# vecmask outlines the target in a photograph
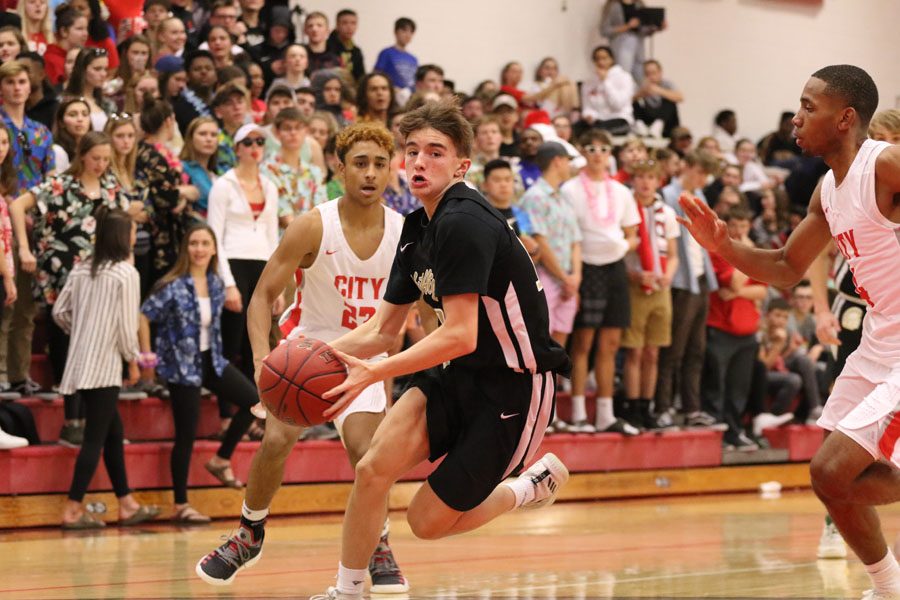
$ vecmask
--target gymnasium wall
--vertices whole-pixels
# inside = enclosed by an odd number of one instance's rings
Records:
[[[709,132],[713,113],[724,107],[738,111],[740,131],[754,139],[775,128],[780,111],[795,108],[804,82],[811,72],[829,63],[848,62],[867,69],[880,87],[882,108],[900,107],[900,69],[897,64],[900,0],[647,0],[648,5],[666,7],[669,29],[656,37],[654,56],[663,62],[666,75],[686,93],[681,118],[698,136]],[[487,78],[497,79],[503,63],[516,59],[524,64],[527,82],[540,58],[551,54],[560,61],[562,72],[577,80],[590,75],[589,49],[602,41],[597,29],[603,0],[316,0],[300,0],[306,10],[323,10],[331,19],[340,8],[354,8],[361,18],[357,41],[365,53],[367,69],[373,65],[379,49],[393,44],[393,21],[401,15],[415,19],[419,28],[409,49],[423,63],[439,63],[461,91],[471,91],[478,82]]]

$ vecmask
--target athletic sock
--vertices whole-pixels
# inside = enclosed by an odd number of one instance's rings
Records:
[[[515,496],[515,504],[514,508],[519,508],[524,504],[533,500],[535,495],[535,487],[530,477],[519,477],[510,482],[505,482],[504,485],[508,486],[513,492]]]
[[[263,535],[264,527],[269,512],[268,508],[257,510],[250,509],[244,501],[242,506],[241,523],[253,531],[254,539],[261,540]]]
[[[344,567],[340,562],[339,565],[336,587],[340,593],[362,597],[364,583],[368,572],[367,569],[351,569]]]
[[[389,518],[386,518],[383,527],[381,535],[382,538],[388,536],[389,532],[390,523]]]
[[[571,397],[571,418],[572,422],[587,421],[587,415],[585,403],[585,395],[576,395]]]
[[[885,557],[876,563],[869,565],[865,565],[865,568],[871,578],[875,591],[891,593],[896,594],[900,593],[900,567],[890,548]]]
[[[610,397],[596,397],[596,423],[597,429],[601,431],[606,429],[616,421],[616,418],[613,412],[613,399]]]

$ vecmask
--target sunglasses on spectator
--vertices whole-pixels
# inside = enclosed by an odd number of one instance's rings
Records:
[[[653,167],[657,164],[655,160],[649,159],[645,159],[647,160],[642,160],[638,161],[633,165],[636,167]]]
[[[240,141],[239,144],[247,148],[251,147],[255,144],[260,147],[262,147],[266,144],[265,138],[261,137],[249,138],[249,137]]]
[[[612,149],[612,147],[608,145],[588,145],[583,148],[586,153],[591,155],[599,153],[609,153]]]
[[[88,55],[93,56],[107,56],[108,53],[106,49],[93,47],[91,48],[86,48],[85,50]]]
[[[129,121],[133,118],[131,114],[122,112],[124,113],[115,113],[110,116],[110,120],[115,121]]]

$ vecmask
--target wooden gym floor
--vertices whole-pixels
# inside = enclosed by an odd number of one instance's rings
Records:
[[[512,512],[474,533],[438,541],[419,541],[411,535],[401,512],[392,514],[392,542],[396,555],[412,585],[411,598],[702,598],[859,598],[868,581],[857,559],[816,561],[815,552],[823,521],[823,510],[811,492],[790,492],[775,500],[763,500],[756,494],[713,495],[621,501],[560,503],[545,510]],[[264,558],[252,569],[242,572],[230,588],[213,588],[195,578],[194,565],[203,554],[215,547],[234,521],[219,521],[201,528],[181,529],[162,524],[129,530],[111,527],[100,533],[64,533],[55,529],[0,531],[0,598],[303,598],[323,591],[332,581],[338,560],[339,516],[276,518],[268,524]],[[881,513],[890,540],[900,528],[900,508],[889,507]]]

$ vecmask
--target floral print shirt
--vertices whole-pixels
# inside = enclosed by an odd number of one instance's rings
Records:
[[[278,155],[262,163],[261,172],[275,184],[278,192],[278,216],[298,216],[327,201],[328,199],[322,173],[318,166],[301,161],[300,169],[295,169],[283,162]]]
[[[135,178],[135,186],[141,193],[142,201],[151,218],[149,224],[152,266],[152,280],[155,281],[164,274],[174,265],[185,226],[185,211],[178,215],[171,212],[179,203],[179,192],[177,188],[183,181],[183,173],[171,167],[163,154],[153,145],[141,140],[138,147]]]
[[[192,276],[187,274],[175,280],[149,296],[141,308],[142,313],[152,322],[156,324],[155,348],[159,361],[157,372],[162,379],[169,383],[201,387],[203,381],[202,364],[202,353],[200,349],[200,310],[196,290]],[[228,363],[222,354],[221,319],[225,295],[223,282],[215,273],[207,273],[207,281],[212,317],[209,327],[209,341],[212,364],[216,374],[220,376]]]
[[[100,198],[92,199],[87,196],[80,181],[71,174],[65,174],[54,176],[30,190],[35,198],[38,215],[35,221],[36,254],[37,266],[35,281],[39,300],[48,305],[54,304],[72,268],[92,255],[96,228],[95,211],[102,206],[127,210],[128,201],[114,175],[107,171],[100,179]]]
[[[0,107],[0,117],[11,133],[11,151],[13,155],[13,163],[17,171],[19,188],[22,192],[42,183],[45,175],[56,168],[52,134],[46,126],[27,117],[24,120],[22,129],[18,128],[6,112]]]
[[[8,271],[11,274],[15,274],[13,254],[14,250],[12,242],[13,232],[7,203],[13,199],[0,196],[0,243],[3,249]]]
[[[218,136],[217,163],[217,175],[222,175],[231,169],[236,165],[237,161],[235,150],[235,143],[233,137],[222,128],[220,128]]]

